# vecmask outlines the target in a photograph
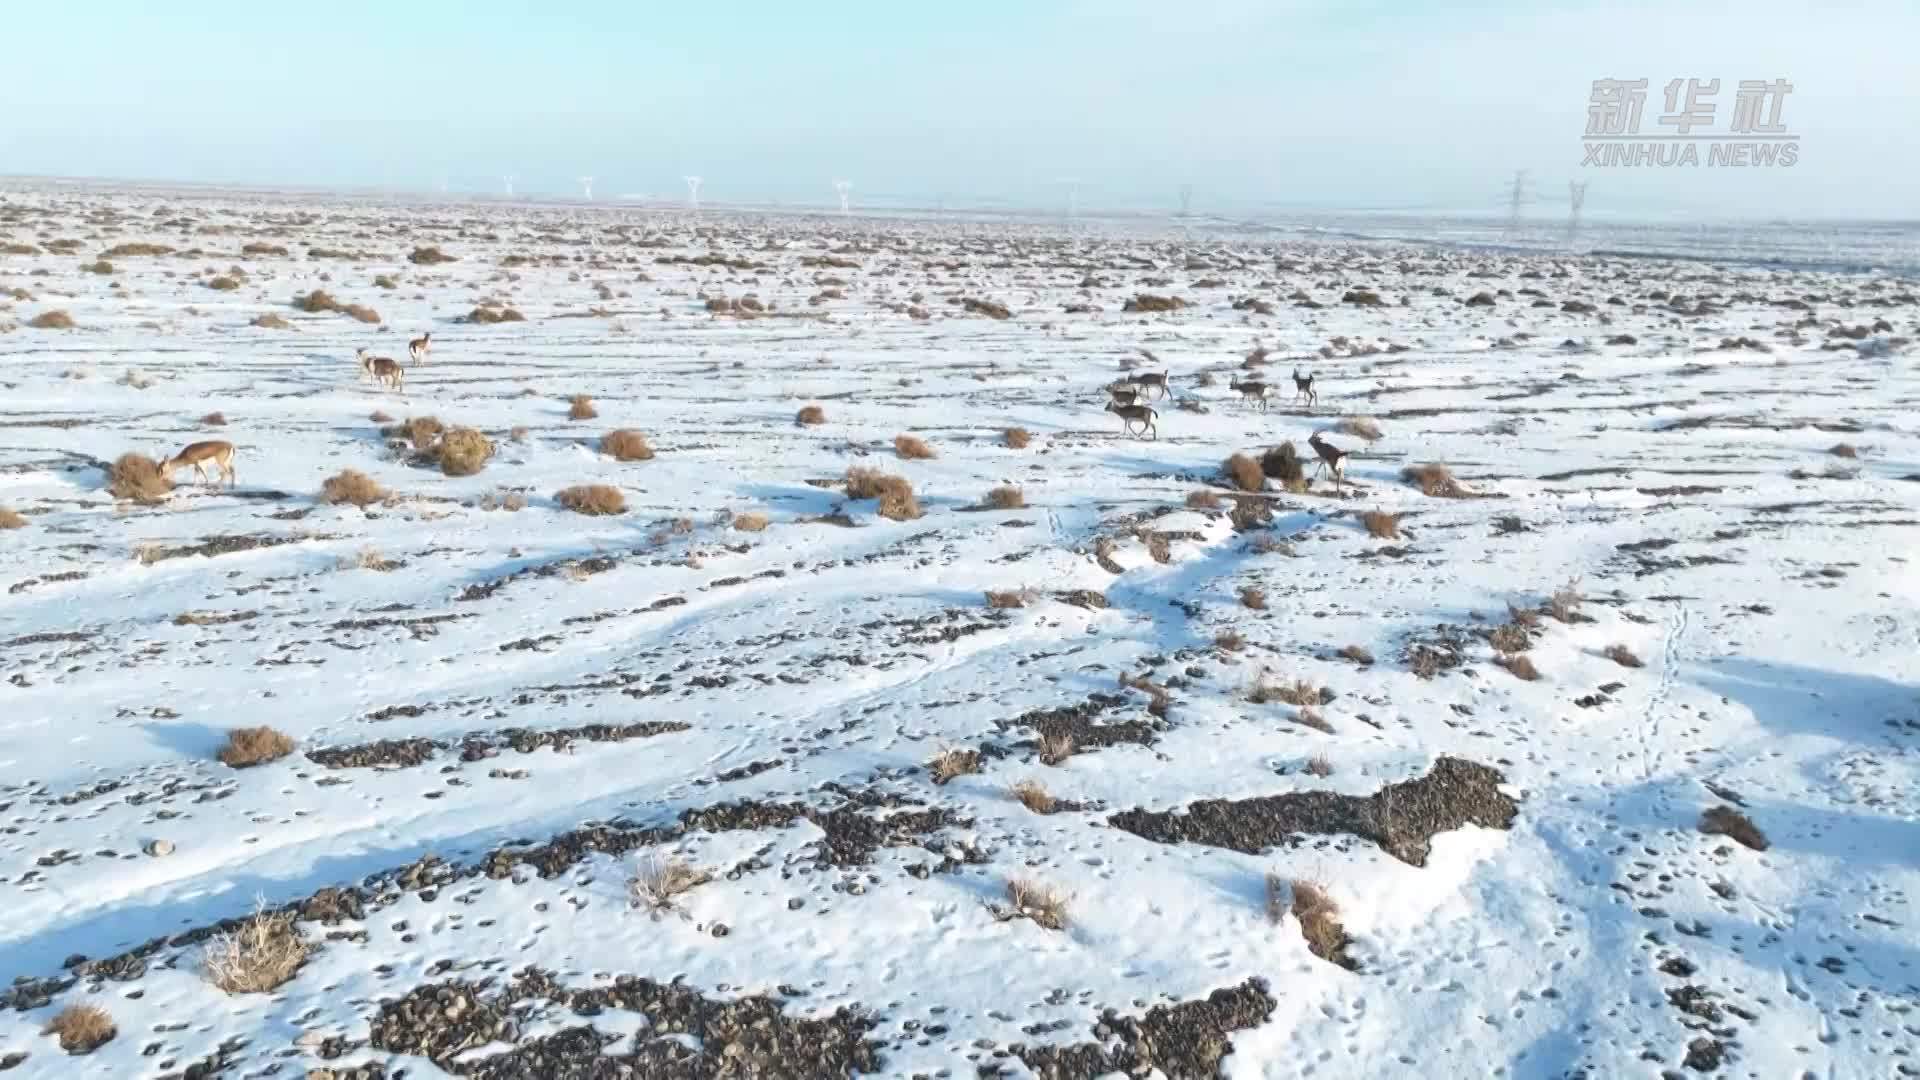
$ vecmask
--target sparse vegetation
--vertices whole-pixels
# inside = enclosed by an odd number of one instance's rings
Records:
[[[1377,422],[1367,417],[1347,417],[1342,419],[1334,426],[1337,432],[1372,442],[1381,438],[1382,434]]]
[[[388,492],[369,476],[356,470],[346,469],[327,479],[323,484],[320,497],[321,502],[331,505],[348,503],[362,508],[386,500]]]
[[[417,265],[431,265],[458,261],[455,257],[445,254],[436,246],[426,246],[413,249],[408,257],[409,261]]]
[[[482,470],[495,451],[493,441],[480,432],[471,428],[457,427],[446,431],[427,452],[437,461],[444,475],[451,477],[462,477],[476,474]]]
[[[481,305],[473,308],[465,318],[467,322],[477,324],[496,324],[526,321],[525,316],[514,308],[494,305]]]
[[[1830,448],[1827,452],[1831,455],[1842,458],[1853,459],[1858,457],[1857,449],[1850,444],[1840,443]]]
[[[1582,618],[1580,608],[1582,597],[1579,591],[1577,580],[1571,580],[1553,592],[1546,603],[1546,612],[1561,623],[1574,623]]]
[[[257,316],[250,322],[251,326],[268,329],[287,330],[292,328],[292,323],[277,314],[271,313],[266,313]]]
[[[1356,644],[1351,644],[1339,649],[1338,655],[1362,666],[1371,666],[1375,661],[1374,655],[1368,649]]]
[[[1338,906],[1324,887],[1316,883],[1295,879],[1289,887],[1291,913],[1299,923],[1310,952],[1319,957],[1351,970],[1358,967],[1345,953],[1352,940],[1340,923]]]
[[[163,501],[173,488],[172,480],[161,470],[160,463],[142,454],[129,452],[116,459],[109,468],[107,491],[117,499],[124,499],[145,505],[154,505]]]
[[[1209,489],[1197,489],[1188,493],[1185,500],[1185,505],[1192,509],[1207,510],[1216,509],[1220,506],[1221,500],[1217,493]]]
[[[1399,523],[1404,515],[1387,513],[1382,511],[1367,511],[1360,516],[1361,523],[1371,537],[1383,539],[1400,539]]]
[[[1262,454],[1260,465],[1261,471],[1265,476],[1278,481],[1283,490],[1296,494],[1306,492],[1308,484],[1304,469],[1295,446],[1289,441],[1270,448]]]
[[[1057,931],[1065,929],[1069,922],[1068,897],[1055,889],[1029,879],[1012,879],[1007,882],[1006,895],[1012,910],[995,912],[1001,919],[1025,918],[1044,928]]]
[[[71,1055],[87,1054],[112,1040],[117,1035],[117,1029],[110,1015],[104,1008],[91,1004],[83,1003],[70,1006],[62,1010],[51,1019],[43,1030],[43,1034],[57,1037],[61,1049]]]
[[[1752,850],[1763,851],[1769,849],[1770,843],[1758,826],[1744,813],[1727,806],[1716,805],[1703,813],[1698,826],[1700,832],[1711,835],[1723,835]]]
[[[595,404],[589,395],[579,394],[573,396],[570,400],[568,414],[569,419],[577,421],[597,418],[598,414]]]
[[[1241,651],[1245,644],[1245,637],[1237,631],[1229,629],[1217,633],[1212,641],[1214,645],[1224,651],[1232,653]]]
[[[731,527],[739,531],[758,533],[765,530],[769,524],[769,516],[757,511],[734,515],[730,522]]]
[[[365,547],[352,556],[343,558],[336,564],[339,570],[350,570],[361,569],[384,573],[401,568],[405,564],[387,558],[377,548]]]
[[[269,726],[230,729],[227,741],[216,755],[219,761],[234,769],[252,767],[271,762],[292,753],[297,745],[292,738]]]
[[[923,440],[907,434],[899,434],[893,441],[896,452],[902,459],[930,459],[936,456],[935,451]]]
[[[1239,599],[1243,606],[1255,610],[1265,610],[1267,606],[1266,594],[1263,589],[1255,586],[1243,586],[1238,593]]]
[[[1024,608],[1036,597],[1032,590],[1021,589],[1019,590],[989,590],[985,592],[986,605],[991,609],[1002,610]]]
[[[225,426],[228,422],[223,413],[217,411],[204,415],[198,422],[204,426]]]
[[[1465,496],[1467,492],[1458,483],[1445,465],[1436,462],[1403,468],[1402,478],[1417,488],[1424,494],[1431,497],[1457,498]]]
[[[986,495],[983,505],[994,509],[1005,510],[1025,508],[1026,504],[1023,493],[1020,488],[1003,484],[992,489]]]
[[[75,323],[70,314],[63,310],[56,309],[43,312],[28,321],[27,325],[31,328],[49,330],[62,330],[75,328]]]
[[[1316,754],[1309,759],[1304,770],[1315,777],[1324,778],[1331,775],[1334,771],[1334,767],[1331,761],[1323,754]]]
[[[1039,780],[1027,779],[1012,785],[1009,791],[1012,796],[1030,811],[1040,814],[1052,814],[1056,808],[1056,801]]]
[[[1644,666],[1644,662],[1624,644],[1617,643],[1607,647],[1603,653],[1605,657],[1624,667],[1637,668]]]
[[[926,765],[935,785],[943,785],[959,776],[978,773],[980,769],[980,755],[978,751],[969,749],[948,748],[941,751]]]
[[[628,509],[620,489],[607,485],[572,485],[556,493],[555,500],[563,508],[588,516],[615,515],[624,513]]]
[[[105,259],[99,259],[91,263],[82,264],[80,270],[100,275],[111,275],[115,269],[112,263]]]
[[[1494,662],[1518,678],[1527,681],[1535,681],[1542,677],[1531,659],[1523,653],[1504,653],[1497,656]]]
[[[298,310],[309,313],[324,313],[342,310],[342,305],[324,290],[316,289],[305,295],[296,295],[291,302],[291,306]]]
[[[1051,766],[1058,766],[1073,756],[1078,751],[1072,735],[1061,733],[1043,736],[1039,742],[1039,756],[1042,763]]]
[[[10,508],[0,507],[0,530],[11,530],[25,528],[29,523],[25,517]]]
[[[819,404],[810,404],[801,408],[796,417],[796,422],[803,426],[812,426],[822,424],[826,421],[826,415],[824,409]]]
[[[646,910],[657,916],[676,910],[683,895],[712,879],[712,875],[677,857],[663,857],[656,854],[642,860],[628,884],[629,901],[632,907]]]
[[[600,451],[622,462],[651,460],[654,456],[654,452],[642,433],[629,429],[620,429],[608,433],[601,439]]]
[[[882,473],[874,469],[856,466],[848,469],[845,479],[847,497],[853,500],[877,499],[879,503],[878,511],[881,516],[896,520],[913,520],[922,515],[910,483],[904,477]]]
[[[1278,702],[1302,708],[1323,705],[1327,697],[1320,687],[1307,680],[1297,679],[1291,682],[1271,681],[1266,673],[1257,676],[1246,692],[1246,699],[1253,704],[1264,704]]]
[[[251,916],[241,921],[238,927],[215,935],[206,945],[203,957],[206,973],[213,984],[227,993],[264,993],[276,989],[291,979],[307,956],[309,948],[295,930],[293,912],[269,912],[262,901]]]
[[[1006,446],[1013,449],[1025,449],[1031,441],[1031,434],[1026,429],[1017,427],[1006,428],[1003,434],[1003,439]]]
[[[217,291],[234,291],[240,288],[240,282],[231,276],[220,275],[207,280],[207,288]]]
[[[1236,453],[1224,461],[1222,468],[1223,473],[1240,491],[1257,492],[1263,490],[1265,483],[1265,474],[1259,461],[1244,453]]]

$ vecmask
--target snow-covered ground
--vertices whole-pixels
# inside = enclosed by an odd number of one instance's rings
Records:
[[[1887,1077],[1920,1074],[1920,386],[1908,358],[1920,286],[1892,278],[1225,236],[1071,235],[1042,228],[498,206],[444,208],[24,191],[0,204],[0,505],[25,519],[0,534],[0,856],[0,1068],[28,1077],[1030,1075]],[[262,904],[295,912],[307,960],[274,992],[225,994],[204,972],[208,932]],[[162,459],[203,438],[237,447],[233,489],[182,483],[157,506],[115,500],[104,467],[126,451]],[[1221,463],[1319,433],[1351,452],[1346,483],[1236,497]],[[423,415],[487,433],[495,452],[477,475],[446,477],[381,430]],[[1126,373],[1169,371],[1155,441],[1123,436],[1104,387]],[[671,858],[711,876],[656,913],[629,903],[629,879]],[[921,516],[894,521],[843,487],[856,465],[907,478]],[[78,1058],[41,1029],[72,1004],[103,1007],[118,1036]],[[215,760],[229,730],[260,724],[293,738],[294,754],[241,770]],[[361,377],[354,349],[405,359],[408,339],[431,330],[433,351],[394,392]],[[364,509],[320,501],[322,482],[352,468],[392,493]],[[553,497],[579,483],[618,486],[626,513],[583,517]],[[1295,881],[1322,887],[1344,931],[1287,912]],[[1698,828],[1713,807],[1749,815],[1765,851]],[[314,288],[378,311],[378,324],[291,307]],[[1402,469],[1444,462],[1468,497],[1424,495]],[[598,448],[615,428],[644,432],[655,456],[621,463]],[[1011,905],[1011,880],[1058,890],[1065,918]],[[1173,312],[1123,311],[1136,293],[1184,298]],[[1011,793],[1026,780],[1059,802],[1043,815]],[[1293,369],[1317,375],[1318,406],[1294,401]],[[1400,515],[1397,536],[1369,536],[1366,512]],[[1228,386],[1270,381],[1266,412]],[[469,322],[484,300],[525,321]],[[899,434],[925,440],[935,457],[903,459]],[[987,591],[1024,592],[1024,607],[990,608]],[[935,781],[937,755],[976,769]],[[983,506],[1004,485],[1026,505]],[[60,309],[72,330],[28,325]]]

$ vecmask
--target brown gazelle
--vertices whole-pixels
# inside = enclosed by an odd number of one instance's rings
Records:
[[[380,382],[396,390],[403,388],[404,370],[398,362],[390,358],[369,355],[364,347],[356,351],[365,375],[370,373]]]
[[[1264,411],[1269,407],[1267,397],[1268,385],[1260,381],[1230,381],[1230,389],[1240,393],[1244,402],[1251,402],[1257,407]]]
[[[210,462],[216,467],[223,482],[230,486],[235,482],[236,475],[233,463],[235,449],[232,443],[221,440],[194,442],[160,465],[162,472],[169,477],[180,468],[191,466],[203,484],[209,481],[205,466]]]
[[[428,332],[417,338],[411,340],[408,347],[410,360],[417,365],[426,361],[431,351],[431,333]]]
[[[1343,478],[1343,461],[1351,452],[1336,447],[1322,440],[1318,431],[1309,436],[1308,443],[1320,459],[1321,463],[1315,474],[1330,467],[1336,482],[1336,490],[1339,491]]]
[[[1143,405],[1122,405],[1111,401],[1105,409],[1121,417],[1123,432],[1138,438],[1149,431],[1153,433],[1152,437],[1157,439],[1156,412],[1150,407]]]
[[[1129,406],[1137,404],[1140,397],[1140,390],[1137,385],[1126,383],[1115,383],[1106,388],[1114,404]]]
[[[1140,373],[1132,376],[1131,381],[1140,386],[1143,394],[1153,391],[1157,388],[1158,392],[1157,397],[1164,398],[1170,394],[1169,373],[1163,370],[1159,373]]]

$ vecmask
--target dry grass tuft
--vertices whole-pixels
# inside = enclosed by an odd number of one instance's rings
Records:
[[[231,276],[219,275],[208,280],[206,284],[208,288],[218,291],[234,291],[240,287],[240,282]]]
[[[1244,586],[1239,591],[1239,599],[1243,606],[1255,610],[1265,610],[1267,606],[1266,595],[1263,589],[1253,586]]]
[[[1339,922],[1339,908],[1324,887],[1314,882],[1294,880],[1290,888],[1290,910],[1299,923],[1310,951],[1315,955],[1350,969],[1356,966],[1344,953],[1351,940]]]
[[[627,885],[631,907],[647,910],[657,916],[677,909],[680,897],[712,879],[712,875],[679,858],[652,855],[642,861]]]
[[[481,471],[494,453],[494,444],[487,436],[472,428],[452,428],[443,435],[432,451],[445,476],[456,477],[474,475]]]
[[[1207,510],[1219,508],[1221,502],[1220,497],[1213,491],[1209,489],[1198,489],[1188,493],[1185,499],[1185,505],[1192,509]]]
[[[63,310],[50,310],[37,315],[26,324],[30,327],[37,329],[74,329],[76,324],[70,315]]]
[[[1495,650],[1504,653],[1523,653],[1533,646],[1532,636],[1527,627],[1517,622],[1509,622],[1497,627],[1489,633],[1488,638]]]
[[[1010,786],[1009,793],[1030,811],[1040,814],[1052,814],[1056,808],[1056,801],[1039,780],[1027,779]]]
[[[1039,752],[1042,763],[1051,766],[1060,765],[1075,754],[1077,747],[1071,735],[1062,733],[1053,735],[1043,736],[1039,743]]]
[[[526,321],[525,316],[514,308],[484,305],[473,308],[466,317],[467,322],[477,324],[494,324]]]
[[[172,479],[163,473],[159,463],[144,455],[130,452],[122,455],[109,466],[107,491],[116,499],[127,499],[145,505],[152,505],[163,501],[173,487]]]
[[[404,564],[398,561],[387,559],[378,549],[371,547],[364,547],[354,556],[343,558],[337,563],[337,568],[341,570],[363,569],[378,572],[389,572],[401,568]]]
[[[268,329],[287,330],[292,328],[292,323],[275,313],[266,313],[255,317],[250,324],[255,327]]]
[[[377,410],[368,416],[371,422],[378,423],[390,423],[393,419],[390,415],[381,410]]]
[[[910,520],[920,517],[921,513],[910,484],[904,477],[882,473],[874,469],[856,466],[848,469],[845,480],[847,496],[852,499],[877,499],[879,503],[878,511],[882,516],[895,520]]]
[[[913,436],[902,434],[896,436],[893,443],[898,455],[905,459],[930,459],[937,456],[934,450],[922,440]]]
[[[1546,612],[1561,623],[1572,623],[1581,619],[1580,606],[1583,599],[1579,591],[1577,579],[1570,581],[1553,592],[1546,603]]]
[[[323,503],[331,505],[350,503],[362,508],[382,501],[388,496],[386,490],[370,477],[356,470],[347,469],[329,478],[323,483],[320,499]]]
[[[1263,491],[1266,475],[1259,461],[1244,453],[1236,453],[1223,462],[1222,472],[1240,490],[1251,492]]]
[[[559,506],[574,512],[591,516],[614,515],[624,513],[627,509],[623,494],[616,487],[595,484],[571,486],[558,492],[554,497]]]
[[[1363,666],[1371,666],[1375,661],[1374,655],[1367,649],[1358,645],[1347,645],[1338,651],[1338,655]]]
[[[1317,754],[1310,758],[1305,767],[1305,771],[1316,777],[1323,778],[1329,776],[1335,771],[1332,762],[1323,754]]]
[[[110,1015],[101,1007],[90,1004],[77,1004],[63,1009],[51,1019],[43,1030],[43,1034],[57,1036],[62,1050],[72,1055],[87,1054],[110,1041],[117,1035],[117,1029]]]
[[[1334,734],[1334,728],[1317,709],[1309,706],[1304,706],[1299,708],[1294,718],[1295,722],[1327,734]]]
[[[989,590],[985,592],[986,603],[989,608],[999,610],[1024,608],[1035,599],[1036,595],[1031,589],[1022,589],[1018,590]]]
[[[936,785],[942,785],[959,776],[978,773],[980,769],[980,755],[977,750],[949,748],[941,751],[928,763],[927,767]]]
[[[1289,441],[1270,448],[1263,453],[1261,459],[1261,469],[1266,476],[1278,481],[1284,490],[1296,493],[1304,492],[1308,486],[1303,464],[1294,445]]]
[[[1536,681],[1542,677],[1529,657],[1521,653],[1511,653],[1498,655],[1494,662],[1507,670],[1516,677],[1526,681]]]
[[[796,423],[803,426],[809,426],[823,424],[826,420],[825,410],[819,404],[810,404],[800,409],[796,417]]]
[[[734,515],[730,522],[731,527],[737,530],[757,533],[765,530],[769,524],[769,519],[766,514],[758,512],[747,513]]]
[[[623,462],[649,460],[654,457],[654,453],[643,434],[630,429],[619,429],[606,434],[602,439],[600,445],[601,452]]]
[[[110,275],[114,273],[115,269],[112,263],[105,259],[99,259],[94,262],[81,264],[81,271],[102,275]]]
[[[1385,539],[1400,539],[1399,523],[1404,515],[1387,513],[1382,511],[1369,511],[1362,514],[1360,519],[1370,537]]]
[[[1743,813],[1729,807],[1716,805],[1703,812],[1698,827],[1702,833],[1713,835],[1724,835],[1753,850],[1766,851],[1771,844],[1755,823]]]
[[[1829,448],[1827,452],[1831,455],[1849,459],[1853,459],[1858,457],[1857,449],[1850,444],[1842,443]]]
[[[290,303],[297,310],[309,313],[322,313],[340,311],[342,307],[336,299],[323,290],[317,289],[308,294],[295,296]]]
[[[1007,897],[1012,909],[1004,918],[1024,917],[1047,929],[1059,931],[1065,929],[1069,922],[1068,897],[1054,889],[1029,879],[1010,879],[1007,884]]]
[[[1605,657],[1624,667],[1633,668],[1639,668],[1644,666],[1644,662],[1624,644],[1616,643],[1606,648],[1603,653]]]
[[[1532,609],[1521,608],[1509,603],[1508,608],[1509,620],[1513,625],[1532,630],[1540,625],[1540,613]]]
[[[1030,443],[1032,434],[1023,428],[1013,427],[1005,430],[1003,434],[1004,443],[1008,447],[1014,449],[1025,449]]]
[[[204,950],[204,963],[209,980],[226,993],[262,993],[272,991],[291,979],[307,956],[309,947],[294,930],[294,916],[290,913],[269,913],[261,900],[253,914],[234,929],[214,936]]]
[[[1213,640],[1214,646],[1229,653],[1238,652],[1245,647],[1245,637],[1237,631],[1229,629],[1217,633]]]
[[[16,511],[5,507],[0,507],[0,530],[10,530],[24,528],[29,524],[28,520]]]
[[[205,415],[199,419],[199,423],[205,426],[226,426],[228,421],[224,414],[216,411]]]
[[[1416,466],[1407,466],[1402,472],[1402,478],[1416,487],[1426,495],[1432,497],[1459,498],[1467,494],[1444,464],[1430,463]]]
[[[1372,442],[1381,438],[1382,434],[1377,422],[1367,417],[1348,417],[1340,420],[1334,427],[1337,432]]]
[[[507,489],[501,489],[483,496],[478,502],[480,508],[487,511],[503,510],[509,512],[517,512],[527,507],[527,499],[523,493]]]
[[[1321,689],[1310,681],[1299,679],[1289,683],[1269,681],[1266,675],[1262,673],[1246,691],[1247,700],[1254,704],[1265,704],[1276,701],[1302,708],[1321,705],[1326,699]]]
[[[373,309],[367,306],[359,304],[349,304],[339,310],[360,322],[370,324],[376,324],[382,321],[381,316]]]
[[[573,396],[570,400],[568,415],[571,420],[584,420],[593,419],[598,416],[597,410],[593,401],[588,395],[581,394]]]
[[[408,257],[410,262],[419,265],[429,265],[458,261],[455,257],[445,254],[437,246],[426,246],[414,249]]]
[[[405,437],[417,451],[427,452],[446,430],[445,425],[434,416],[411,417],[394,427],[383,429],[382,434],[388,438]],[[383,413],[376,413],[373,418],[377,421],[386,418]]]
[[[1005,510],[1022,508],[1026,506],[1023,493],[1019,487],[1004,485],[991,489],[987,494],[984,501],[985,506],[995,509]]]
[[[268,726],[230,729],[227,742],[217,753],[218,760],[232,768],[247,768],[267,763],[291,754],[297,745],[292,738]]]

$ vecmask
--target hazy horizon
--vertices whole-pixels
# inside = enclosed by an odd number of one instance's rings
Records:
[[[302,12],[218,0],[175,11],[110,0],[86,12],[47,5],[15,14],[16,40],[35,43],[0,72],[0,88],[15,105],[0,133],[0,174],[222,185],[499,195],[510,173],[518,195],[577,196],[577,176],[593,175],[596,198],[685,199],[684,174],[704,176],[703,202],[831,206],[835,178],[852,182],[854,205],[1065,207],[1070,179],[1084,211],[1174,209],[1186,184],[1196,213],[1349,211],[1495,214],[1515,169],[1530,171],[1528,217],[1564,214],[1569,179],[1588,182],[1588,216],[1877,220],[1920,217],[1920,193],[1899,179],[1920,166],[1920,141],[1906,135],[1906,109],[1920,97],[1920,75],[1898,55],[1920,27],[1920,6],[1871,0],[1824,12],[1767,0],[1683,5],[1489,2],[1445,12],[1399,2],[1200,0],[1175,10],[1130,0],[1036,4],[981,0],[964,15],[863,2],[811,9],[745,3],[720,22],[696,8],[636,10],[592,0],[561,10],[426,1],[396,9],[343,0],[317,25]],[[1724,133],[1740,79],[1788,80],[1781,120],[1800,140],[1794,167],[1583,167],[1582,148],[1591,84],[1597,78],[1647,78],[1642,132],[1657,133],[1670,78],[1720,79],[1712,131]]]

